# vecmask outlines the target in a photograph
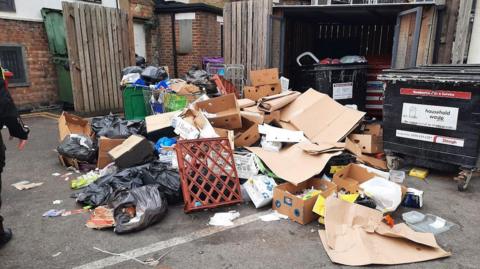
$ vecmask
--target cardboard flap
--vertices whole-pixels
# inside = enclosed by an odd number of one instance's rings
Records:
[[[145,118],[145,122],[147,131],[147,133],[149,133],[166,128],[171,127],[172,121],[172,119],[180,114],[180,111],[173,111],[175,112],[170,112],[159,114],[148,116]]]
[[[336,142],[341,140],[350,133],[363,117],[365,113],[343,106],[332,99],[327,95],[318,92],[312,89],[310,89],[284,108],[281,113],[281,121],[290,123],[300,130],[304,131],[305,135],[313,142]]]
[[[78,116],[65,112],[64,111],[58,120],[59,138],[61,142],[67,135],[74,134],[81,134],[89,137],[92,133],[91,127],[89,121],[82,118]]]
[[[252,83],[253,86],[258,86],[270,84],[275,84],[279,82],[279,73],[278,68],[274,68],[270,69],[254,70],[250,71],[250,79]]]
[[[317,144],[313,143],[309,141],[303,141],[298,144],[298,146],[304,150],[306,152],[310,154],[319,154],[323,153],[328,152],[342,151],[344,148],[344,143],[328,143],[328,142]]]
[[[256,102],[252,100],[248,99],[240,99],[236,101],[238,102],[238,104],[241,109],[247,107],[255,106]]]
[[[108,153],[114,160],[118,158],[133,148],[138,144],[145,140],[145,138],[141,136],[137,135],[132,135],[124,141],[119,145],[110,150]]]
[[[286,91],[286,92],[275,95],[264,97],[259,100],[258,109],[262,111],[268,112],[272,112],[280,109],[284,107],[295,100],[297,97],[301,95],[299,92],[293,91]]]
[[[331,157],[340,154],[338,153],[328,153],[317,155],[311,155],[303,151],[299,146],[295,144],[287,148],[280,150],[280,152],[273,152],[265,150],[259,147],[247,147],[248,150],[254,153],[279,177],[295,185],[297,185],[313,177],[321,172]]]
[[[433,236],[415,232],[402,223],[391,228],[382,223],[382,215],[380,211],[363,206],[343,201],[333,197],[329,197],[326,202],[325,217],[325,231],[318,231],[325,250],[332,261],[336,263],[352,266],[359,266],[371,264],[383,264],[387,265],[411,263],[430,260],[450,256],[451,254],[438,247]]]
[[[387,170],[388,168],[386,162],[387,161],[382,160],[363,154],[361,149],[359,145],[353,142],[348,138],[346,138],[345,143],[345,149],[349,151],[354,154],[357,158],[358,161],[365,163],[375,168],[383,170]]]

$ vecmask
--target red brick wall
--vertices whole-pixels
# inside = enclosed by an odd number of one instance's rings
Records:
[[[192,52],[185,55],[177,55],[177,59],[178,77],[183,77],[192,65],[202,66],[202,57],[207,56],[221,56],[221,26],[217,19],[217,15],[204,12],[196,12],[195,20],[192,23]],[[148,59],[152,59],[150,63],[161,65],[166,65],[169,67],[170,75],[173,76],[174,69],[173,64],[173,53],[171,29],[171,19],[170,14],[158,14],[158,23],[159,27],[151,30],[151,42],[149,43],[147,38],[147,47],[150,43],[151,49],[147,48]],[[179,46],[179,27],[178,20],[175,24],[176,39],[177,49]]]
[[[11,94],[17,105],[21,108],[25,108],[29,107],[54,103],[58,100],[57,93],[57,77],[54,64],[52,62],[52,56],[49,51],[47,37],[43,22],[32,22],[0,19],[0,44],[15,44],[24,45],[27,68],[27,76],[30,84],[26,87],[9,87]]]

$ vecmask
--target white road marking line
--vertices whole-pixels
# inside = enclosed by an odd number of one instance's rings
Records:
[[[218,226],[214,226],[193,232],[184,236],[176,237],[149,245],[122,253],[124,255],[137,258],[175,246],[190,242],[224,231],[248,224],[259,220],[260,217],[271,211],[265,211],[240,218],[234,221],[234,225],[225,227]],[[92,262],[73,268],[74,269],[87,269],[104,268],[108,266],[112,266],[129,260],[128,258],[119,256],[113,256]]]

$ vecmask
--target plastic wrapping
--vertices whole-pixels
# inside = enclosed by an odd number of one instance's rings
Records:
[[[145,127],[145,121],[128,121],[121,118],[115,115],[111,114],[103,117],[97,117],[92,119],[92,129],[96,134],[97,138],[102,136],[110,138],[126,138],[132,135],[137,134],[143,134],[146,132]]]
[[[168,78],[168,75],[165,69],[162,67],[149,66],[145,68],[141,74],[141,75],[145,80],[150,82],[155,83],[162,81]]]
[[[122,71],[122,76],[124,76],[128,74],[135,73],[139,73],[140,75],[143,71],[143,68],[142,68],[138,66],[127,66],[129,67],[125,67]]]
[[[92,163],[95,161],[97,150],[97,148],[89,137],[83,135],[77,134],[71,134],[66,136],[57,148],[58,153],[63,156],[76,159],[77,160]]]
[[[139,231],[144,229],[158,222],[163,219],[167,212],[168,207],[166,198],[161,193],[158,185],[150,185],[130,190],[125,190],[118,192],[112,202],[112,205],[114,209],[113,213],[116,225],[114,229],[114,233],[121,234]]]

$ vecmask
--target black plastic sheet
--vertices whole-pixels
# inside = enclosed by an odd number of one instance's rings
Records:
[[[80,161],[88,162],[90,163],[94,162],[96,158],[97,148],[94,144],[90,137],[78,134],[71,134],[66,136],[57,148],[58,153],[63,156],[76,159]]]
[[[101,137],[102,136],[110,138],[127,138],[134,134],[140,134],[142,135],[146,133],[145,125],[145,121],[131,121],[125,120],[115,115],[108,115],[106,116],[93,118],[91,126],[97,137]]]

